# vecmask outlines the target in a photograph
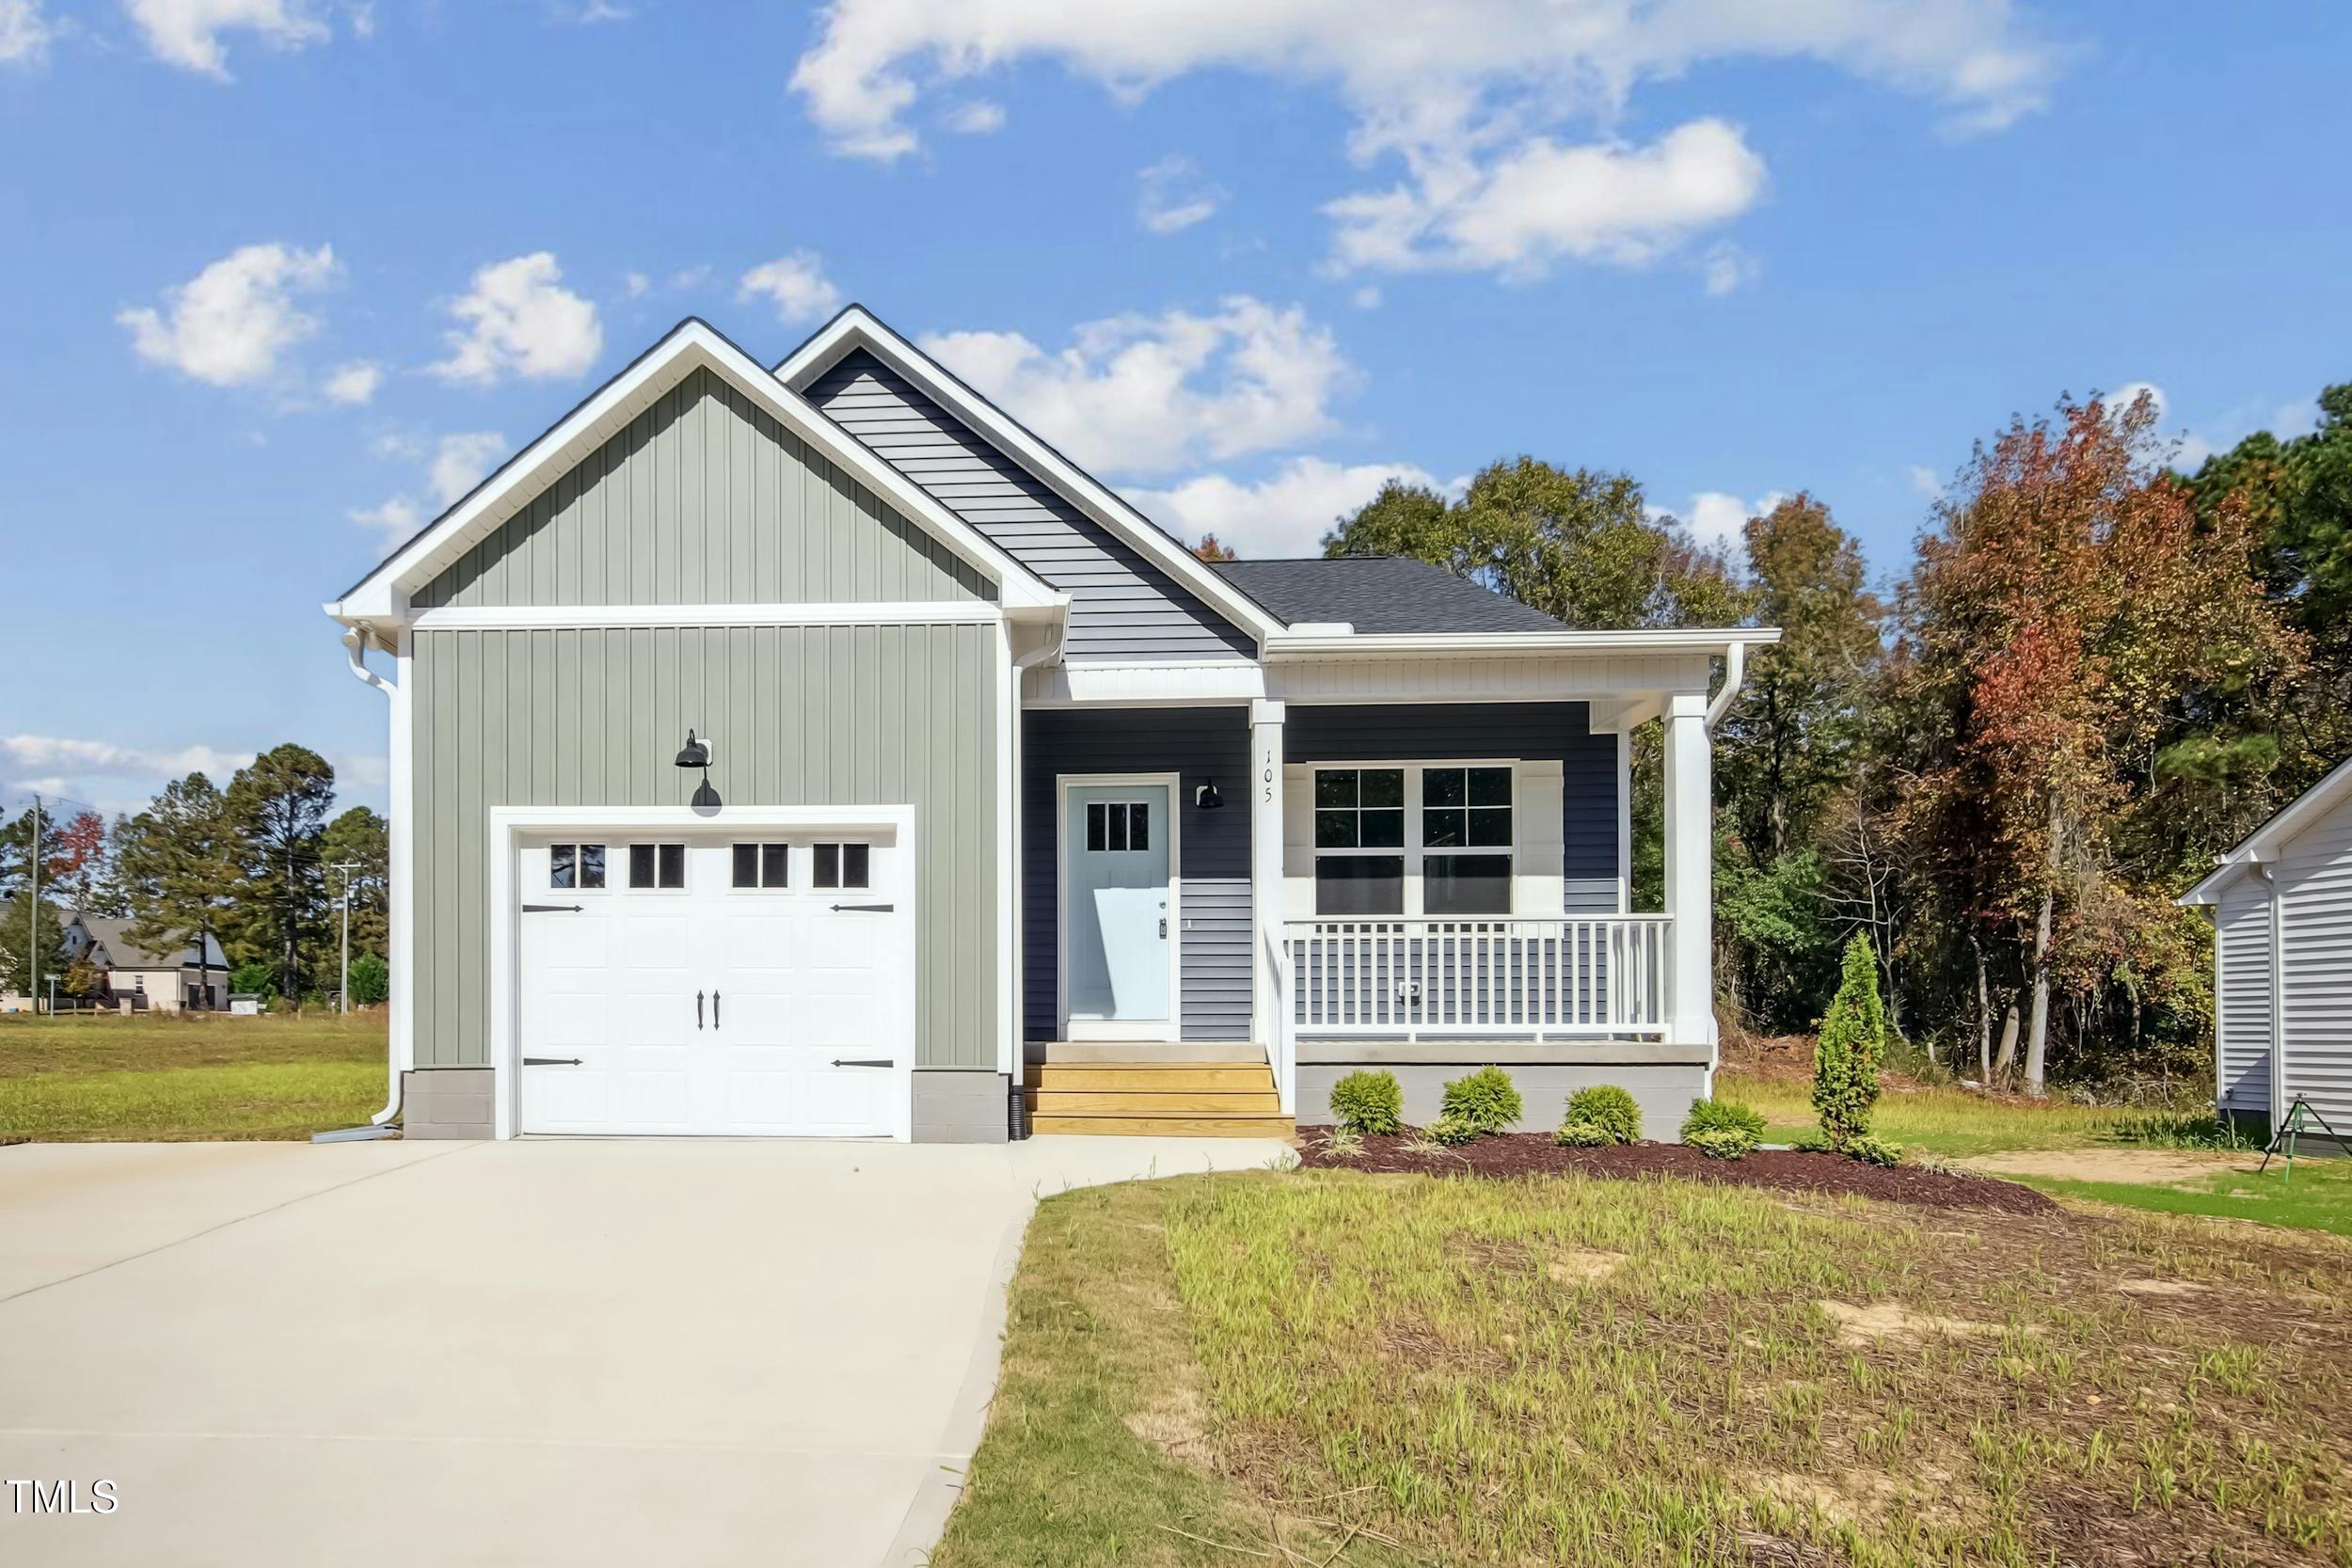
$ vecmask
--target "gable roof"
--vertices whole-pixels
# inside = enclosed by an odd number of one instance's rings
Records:
[[[198,949],[191,943],[168,952],[156,953],[134,942],[130,936],[132,920],[76,913],[72,919],[88,933],[97,946],[103,948],[113,969],[151,969],[198,966]],[[205,939],[213,968],[226,968],[226,961],[216,939]]]
[[[344,624],[400,620],[407,594],[430,580],[696,369],[710,371],[739,388],[796,437],[823,451],[845,471],[997,583],[1007,611],[1065,609],[1067,599],[844,432],[708,324],[691,316],[515,455],[325,609]]]
[[[2283,845],[2339,802],[2352,798],[2352,760],[2348,758],[2221,856],[2218,867],[2175,901],[2178,905],[2192,907],[2217,904],[2225,888],[2254,866],[2276,861]]]
[[[1415,557],[1353,557],[1231,561],[1209,564],[1287,625],[1345,623],[1363,634],[1560,632],[1570,628],[1557,619]]]
[[[842,356],[862,347],[991,442],[1246,633],[1261,637],[1279,628],[1281,622],[1196,557],[1184,545],[1112,490],[858,304],[848,305],[775,367],[774,374],[798,395]]]

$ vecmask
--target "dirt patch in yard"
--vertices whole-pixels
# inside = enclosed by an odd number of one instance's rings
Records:
[[[1301,1129],[1300,1158],[1304,1166],[1363,1171],[1503,1178],[1568,1173],[1609,1180],[1673,1177],[1729,1185],[1830,1195],[1851,1195],[1905,1204],[2027,1214],[2056,1212],[2054,1201],[2030,1188],[1982,1175],[1926,1170],[1915,1166],[1878,1167],[1834,1154],[1761,1150],[1736,1162],[1709,1158],[1681,1145],[1648,1143],[1600,1148],[1565,1148],[1542,1133],[1500,1134],[1458,1148],[1429,1152],[1414,1148],[1407,1137],[1372,1135],[1362,1138],[1360,1151],[1349,1155],[1330,1148],[1326,1127]]]
[[[1970,1158],[1966,1163],[1970,1169],[1995,1174],[2123,1184],[2171,1185],[2192,1183],[2230,1170],[2252,1168],[2242,1154],[2196,1152],[2167,1149],[2095,1148],[2073,1150],[2009,1152]]]

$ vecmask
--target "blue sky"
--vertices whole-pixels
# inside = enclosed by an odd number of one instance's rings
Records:
[[[1146,0],[1092,8],[1041,0],[844,0],[830,11],[655,0],[0,0],[0,528],[8,590],[0,638],[0,801],[40,787],[113,809],[140,802],[170,772],[299,738],[339,764],[352,799],[381,804],[384,703],[350,679],[320,604],[371,566],[388,533],[419,521],[690,312],[772,360],[844,299],[863,300],[1185,534],[1212,527],[1251,554],[1297,553],[1390,471],[1450,482],[1517,451],[1634,472],[1656,505],[1715,531],[1773,493],[1810,488],[1862,539],[1879,574],[1899,573],[1932,491],[2012,411],[2146,381],[2190,451],[2309,421],[2319,387],[2352,375],[2340,277],[2352,211],[2338,129],[2352,11],[2280,5],[2218,26],[2208,8],[1972,3],[1464,0],[1436,23],[1400,0]]]

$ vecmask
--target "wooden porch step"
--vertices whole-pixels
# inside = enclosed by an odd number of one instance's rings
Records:
[[[1108,1092],[1030,1090],[1025,1097],[1032,1115],[1139,1115],[1279,1114],[1279,1096],[1271,1087],[1248,1091]]]
[[[1030,1065],[1129,1064],[1153,1063],[1167,1065],[1218,1063],[1263,1065],[1268,1058],[1263,1045],[1249,1042],[1152,1041],[1028,1041],[1025,1046],[1025,1061]]]
[[[1066,1116],[1041,1114],[1031,1117],[1030,1129],[1033,1133],[1121,1136],[1291,1138],[1295,1132],[1292,1117],[1277,1114],[1212,1116],[1170,1115],[1109,1115]]]
[[[1261,1090],[1271,1093],[1274,1087],[1270,1068],[1263,1064],[1169,1063],[1063,1065],[1048,1063],[1030,1066],[1026,1075],[1028,1088],[1044,1091],[1113,1091],[1154,1093]]]

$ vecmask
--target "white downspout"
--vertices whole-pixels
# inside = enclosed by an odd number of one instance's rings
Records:
[[[1725,667],[1724,685],[1706,708],[1703,720],[1705,727],[1710,735],[1739,695],[1743,682],[1745,643],[1740,641],[1731,641],[1724,646]]]
[[[372,1126],[386,1127],[400,1114],[402,1076],[406,1066],[401,1048],[405,1032],[396,1022],[388,1032],[388,1098],[385,1106],[370,1117]],[[368,668],[364,661],[366,635],[358,626],[347,629],[342,638],[351,671],[358,679],[383,693],[398,708],[403,694],[398,687]],[[400,801],[393,801],[394,811],[388,815],[388,880],[394,879],[393,873],[408,826],[399,819]],[[388,934],[407,912],[405,909],[391,908],[388,897]],[[404,737],[394,735],[395,745]]]
[[[1019,1103],[1025,1077],[1025,978],[1026,963],[1023,885],[1026,863],[1024,810],[1025,732],[1022,704],[1025,672],[1060,657],[1067,641],[1067,607],[1051,622],[1050,634],[1036,648],[1011,657],[1009,719],[1010,775],[1009,809],[1012,847],[1010,920],[1012,969],[1000,982],[1011,990],[1009,1078],[1014,1101]],[[1025,1111],[1018,1123],[1025,1131],[1027,1124]],[[1009,641],[1010,624],[1005,632]]]
[[[2282,895],[2272,864],[2263,861],[2252,867],[2265,885],[2270,917],[2269,942],[2270,1036],[2268,1084],[2268,1106],[2270,1129],[2275,1133],[2286,1116],[2286,1015],[2284,990],[2286,975],[2283,958],[2284,911]]]

